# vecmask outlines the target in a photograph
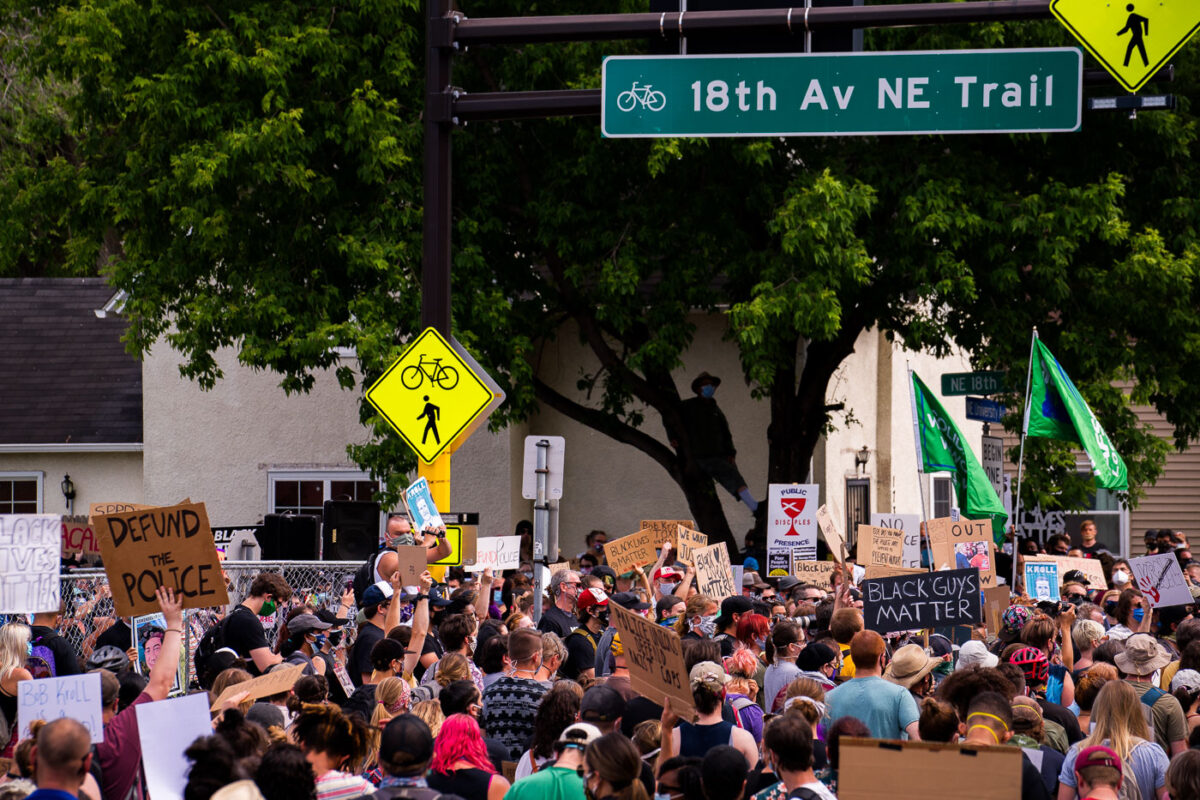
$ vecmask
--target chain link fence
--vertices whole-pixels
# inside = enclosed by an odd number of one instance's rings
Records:
[[[246,597],[255,577],[262,572],[280,572],[294,591],[293,597],[271,616],[262,618],[267,641],[274,647],[279,624],[293,607],[304,604],[338,613],[344,589],[363,562],[277,561],[226,561],[221,565],[230,599],[230,606],[188,610],[184,641],[188,653],[189,675],[194,675],[193,653],[204,631]],[[63,615],[59,631],[74,647],[82,666],[93,652],[96,639],[117,622],[107,577],[103,570],[78,570],[62,575],[60,581]],[[356,609],[350,612],[347,637],[355,626]],[[133,647],[132,634],[126,647]]]

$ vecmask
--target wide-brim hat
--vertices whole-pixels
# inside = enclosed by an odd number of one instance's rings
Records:
[[[897,650],[891,662],[885,671],[883,676],[885,680],[909,689],[921,680],[935,668],[940,661],[927,654],[922,646],[917,644],[908,644]]]
[[[1143,632],[1129,636],[1125,641],[1125,650],[1115,656],[1116,667],[1126,674],[1142,676],[1148,675],[1165,666],[1171,661],[1171,655],[1149,634]]]
[[[712,375],[705,371],[696,376],[691,384],[691,388],[694,393],[698,393],[700,386],[704,383],[710,383],[715,387],[719,387],[721,380],[720,378]]]

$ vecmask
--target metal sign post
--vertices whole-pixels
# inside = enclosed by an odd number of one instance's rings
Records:
[[[547,559],[550,515],[549,505],[547,499],[547,482],[550,441],[543,439],[536,443],[536,495],[534,509],[534,538],[533,547],[534,569],[534,606],[533,611],[535,622],[540,622],[543,602],[543,575],[540,566],[544,565]]]

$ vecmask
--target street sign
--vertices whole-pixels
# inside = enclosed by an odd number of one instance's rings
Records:
[[[603,62],[601,131],[605,137],[758,136],[799,136],[1076,131],[1081,125],[1082,52],[1076,48],[794,54],[751,56],[610,56]]]
[[[466,438],[504,399],[503,392],[456,340],[447,341],[433,328],[427,328],[366,392],[367,399],[426,463],[431,463],[457,440]]]
[[[966,400],[966,419],[971,420],[992,423],[1001,423],[1005,412],[1005,406],[999,402],[985,398],[968,396]]]
[[[1112,75],[1131,92],[1138,92],[1200,28],[1200,4],[1194,0],[1112,0],[1105,2],[1094,0],[1052,0],[1050,7],[1052,12],[1101,64]]]
[[[941,395],[946,396],[966,395],[972,393],[985,395],[998,393],[1003,391],[1007,372],[997,371],[991,372],[953,373],[941,375]]]
[[[527,436],[524,441],[522,487],[522,495],[524,499],[537,499],[537,483],[536,474],[538,442],[545,441],[549,444],[547,453],[546,500],[560,500],[563,495],[563,478],[565,458],[565,438],[561,436]]]
[[[983,435],[981,445],[981,464],[999,498],[1003,499],[1003,438]]]

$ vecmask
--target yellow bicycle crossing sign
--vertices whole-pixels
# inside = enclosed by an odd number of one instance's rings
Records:
[[[426,463],[431,463],[457,440],[466,438],[505,398],[497,385],[457,341],[446,339],[433,328],[428,328],[419,335],[408,348],[366,392],[366,398]]]

